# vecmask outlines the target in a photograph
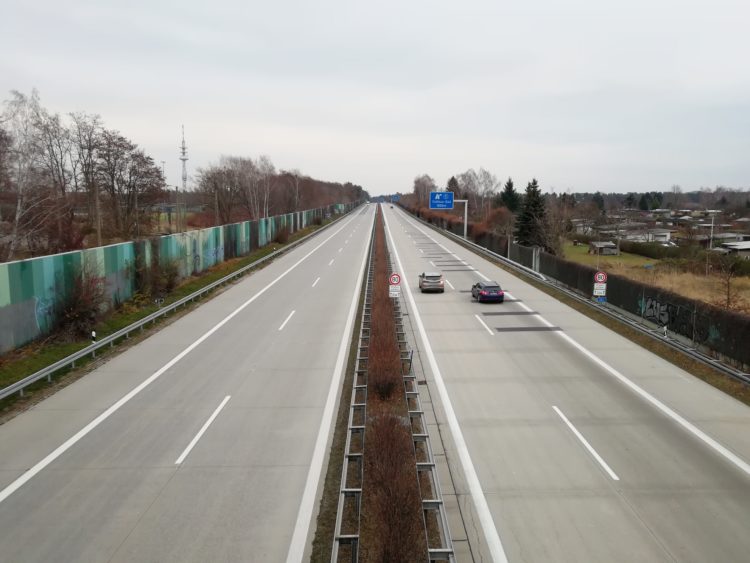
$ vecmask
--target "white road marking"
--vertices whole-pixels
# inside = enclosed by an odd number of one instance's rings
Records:
[[[312,287],[315,287],[320,280],[321,278],[319,277],[313,282]]]
[[[750,464],[738,456],[730,450],[712,438],[669,407],[591,352],[563,331],[552,331],[568,342],[582,353],[656,408],[725,458],[746,474],[750,476]],[[537,313],[535,314],[548,327],[555,326]],[[520,307],[531,313],[533,311],[523,303],[519,302]],[[418,225],[414,227],[433,240],[430,236],[423,231]],[[506,295],[513,297],[507,290]],[[484,277],[481,273],[477,272],[480,276]],[[444,246],[439,245],[449,252]]]
[[[420,248],[420,250],[419,248],[420,253],[424,253],[424,250]]]
[[[296,310],[293,310],[284,321],[278,329],[278,331],[282,331],[288,322],[292,317],[295,314]]]
[[[345,244],[348,244],[349,240],[350,239],[346,239],[345,242]]]
[[[342,337],[332,379],[330,385],[321,423],[316,441],[310,466],[286,560],[289,563],[302,563],[308,534],[315,506],[316,496],[328,446],[328,440],[334,415],[337,410],[338,391],[341,387],[347,353],[349,347],[364,274],[367,253],[363,251],[363,256],[358,275],[354,288],[347,320]]]
[[[563,331],[553,331],[582,353],[656,408],[732,463],[746,474],[750,476],[750,465],[744,460],[705,433],[669,407],[591,352]],[[555,326],[539,314],[535,314],[547,327]],[[517,303],[528,312],[534,312],[522,302]],[[512,298],[512,294],[505,292]]]
[[[335,259],[331,259],[329,263],[328,262],[328,266],[330,266],[334,263]]]
[[[430,265],[435,268],[437,268],[434,262],[433,261],[429,261]]]
[[[451,287],[451,289],[455,290],[455,288],[451,283],[449,280],[445,279],[444,281]]]
[[[341,251],[342,253],[343,247],[339,248],[338,250],[339,254]]]
[[[567,418],[557,406],[552,407],[555,411],[594,458],[609,475],[614,481],[619,481],[619,477],[615,473],[583,436]]]
[[[491,279],[485,275],[478,271],[475,272],[486,281],[491,281]]]
[[[175,462],[176,465],[180,465],[185,459],[221,411],[230,399],[232,397],[228,395],[223,400],[189,444]]]
[[[0,504],[6,499],[98,426],[192,351],[258,298],[285,276],[339,233],[356,218],[354,216],[323,241],[236,309],[215,325],[158,370],[116,402],[40,461],[25,472],[0,492]]]
[[[494,333],[488,326],[481,318],[478,314],[475,314],[475,317],[479,322],[487,331],[490,335],[494,336]]]
[[[455,444],[456,449],[481,526],[493,561],[500,563],[508,562],[503,546],[481,486],[477,473],[470,456],[466,442],[459,424],[446,387],[418,310],[409,284],[405,284],[406,296],[410,303],[413,318],[418,329],[431,370],[435,379],[435,383],[445,411],[445,415]],[[385,225],[391,244],[391,248],[401,272],[405,272],[389,227],[388,219],[384,216]]]

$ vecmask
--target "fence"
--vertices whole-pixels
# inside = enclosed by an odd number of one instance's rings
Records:
[[[49,332],[55,327],[59,309],[82,273],[103,278],[107,297],[111,306],[127,301],[142,288],[143,280],[138,274],[136,265],[140,264],[148,270],[175,264],[178,279],[200,273],[225,260],[248,254],[274,240],[280,231],[286,228],[291,233],[307,226],[329,214],[342,214],[352,209],[357,203],[331,205],[320,208],[170,235],[0,264],[0,354],[17,348]]]
[[[683,337],[715,357],[726,360],[744,370],[750,365],[750,316],[724,309],[620,276],[609,274],[607,292],[608,303],[659,327],[666,327],[669,332]],[[553,279],[585,296],[592,297],[594,268],[565,260],[541,251],[542,250],[511,243],[509,257],[513,261]],[[505,237],[486,233],[475,242],[487,248],[506,248]],[[455,233],[460,229],[455,229],[443,219],[409,209],[412,213],[437,226]]]

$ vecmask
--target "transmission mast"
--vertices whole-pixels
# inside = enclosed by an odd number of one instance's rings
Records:
[[[187,170],[186,163],[188,159],[187,152],[187,148],[185,140],[184,129],[184,125],[182,125],[182,140],[180,148],[180,155],[179,159],[182,161],[182,185],[183,193],[186,193],[187,187]],[[178,203],[178,218],[180,217],[179,202]],[[183,214],[186,221],[186,208]],[[182,227],[180,227],[180,231],[182,231]]]

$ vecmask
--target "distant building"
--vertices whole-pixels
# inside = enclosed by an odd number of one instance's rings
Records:
[[[588,253],[597,255],[617,255],[619,254],[617,246],[615,243],[608,241],[594,241],[589,243],[589,249]]]
[[[721,244],[721,248],[726,249],[729,254],[735,254],[743,257],[750,260],[750,241],[744,241],[742,242],[725,242]]]

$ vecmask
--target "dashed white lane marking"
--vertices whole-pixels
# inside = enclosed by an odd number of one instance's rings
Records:
[[[328,262],[328,266],[330,266],[334,263],[335,259],[331,259],[329,263]]]
[[[295,313],[297,311],[293,310],[284,321],[278,329],[278,331],[282,331],[286,325]]]
[[[455,290],[455,288],[451,283],[450,281],[446,279],[445,282],[446,283],[451,287],[451,289]]]
[[[568,419],[556,405],[552,407],[555,411],[574,434],[594,458],[609,475],[614,481],[619,481],[619,477],[615,473],[598,453]]]
[[[111,416],[138,394],[156,380],[252,303],[339,233],[355,219],[352,217],[323,241],[307,253],[282,273],[197,339],[150,376],[126,394],[44,458],[25,472],[0,492],[0,504],[45,468],[66,452],[83,438]]]
[[[481,318],[478,314],[475,314],[475,317],[479,322],[491,336],[495,336],[493,332],[488,326]]]
[[[230,399],[232,397],[228,395],[222,401],[189,444],[175,462],[175,465],[180,465],[185,459],[221,411]]]
[[[312,287],[315,287],[320,280],[321,278],[319,277],[313,282]]]

